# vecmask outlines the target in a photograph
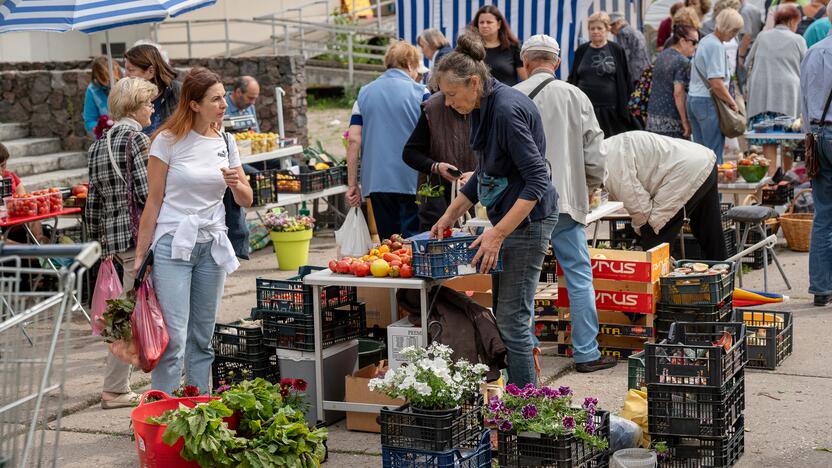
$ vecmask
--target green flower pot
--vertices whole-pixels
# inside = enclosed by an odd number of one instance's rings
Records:
[[[279,270],[296,271],[299,267],[308,264],[308,255],[310,243],[313,236],[313,229],[307,229],[302,231],[284,232],[271,231],[270,234],[278,263]]]

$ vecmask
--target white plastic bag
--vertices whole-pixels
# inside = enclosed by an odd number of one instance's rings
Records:
[[[373,246],[373,244],[368,227],[363,214],[360,208],[351,208],[344,221],[340,229],[335,231],[336,243],[338,247],[338,257],[348,256],[357,257],[365,255]]]

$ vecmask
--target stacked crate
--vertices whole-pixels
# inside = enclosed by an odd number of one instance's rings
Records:
[[[735,319],[744,323],[748,332],[747,336],[748,362],[747,367],[754,368],[773,370],[781,364],[784,359],[792,353],[793,345],[793,325],[791,312],[753,309],[736,309],[735,314]]]
[[[642,349],[645,342],[652,339],[654,332],[654,315],[659,294],[659,278],[669,270],[669,244],[663,244],[646,252],[600,249],[590,249],[593,278],[599,322],[598,340],[602,354],[609,355],[624,359]],[[558,286],[556,303],[558,316],[558,353],[571,357],[571,316],[570,303],[563,272],[558,266]]]
[[[216,324],[212,340],[212,345],[214,352],[214,360],[212,364],[212,380],[214,389],[224,385],[231,385],[244,380],[252,380],[259,377],[274,383],[279,381],[280,375],[275,352],[267,348],[263,342],[263,333],[259,323],[242,321],[228,324]]]
[[[747,359],[746,330],[743,323],[700,322],[676,322],[671,327],[667,341],[647,345],[645,349],[649,432],[653,443],[665,442],[670,456],[658,466],[673,467],[706,466],[710,468],[732,467],[744,452],[745,367]]]

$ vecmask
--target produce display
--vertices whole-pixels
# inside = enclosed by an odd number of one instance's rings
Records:
[[[251,153],[254,154],[275,151],[278,147],[278,135],[272,132],[264,133],[258,133],[250,130],[246,132],[235,133],[234,137],[236,141],[251,141]]]
[[[710,266],[704,263],[685,262],[673,269],[667,276],[672,277],[680,277],[692,275],[720,275],[724,276],[731,273],[731,265],[727,263],[721,263]]]
[[[358,258],[346,257],[339,260],[334,259],[329,262],[328,267],[332,272],[342,274],[349,274],[359,277],[371,276],[376,277],[394,277],[409,278],[413,277],[412,260],[411,250],[404,245],[404,240],[399,234],[394,234],[388,239],[383,240],[381,244],[368,251],[367,255]]]
[[[276,180],[278,192],[286,192],[301,193],[301,181],[295,176],[288,174],[276,174]]]
[[[736,163],[732,161],[729,161],[724,163],[717,166],[718,170],[718,183],[733,183],[737,181],[738,174],[737,169]]]
[[[65,205],[72,207],[80,207],[84,205],[88,196],[89,185],[81,184],[80,185],[76,185],[71,188],[71,195],[66,201]]]
[[[48,189],[24,194],[18,193],[4,199],[8,214],[10,218],[31,217],[41,214],[57,213],[63,209],[63,201],[60,189],[53,187]]]
[[[767,158],[752,151],[750,151],[738,161],[738,170],[739,174],[746,182],[753,183],[760,181],[765,176],[768,171],[769,162]]]

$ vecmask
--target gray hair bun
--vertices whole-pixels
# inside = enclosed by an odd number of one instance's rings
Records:
[[[485,47],[482,39],[480,35],[474,32],[468,32],[461,35],[457,38],[456,52],[466,55],[476,61],[481,61],[485,59],[486,53]]]

